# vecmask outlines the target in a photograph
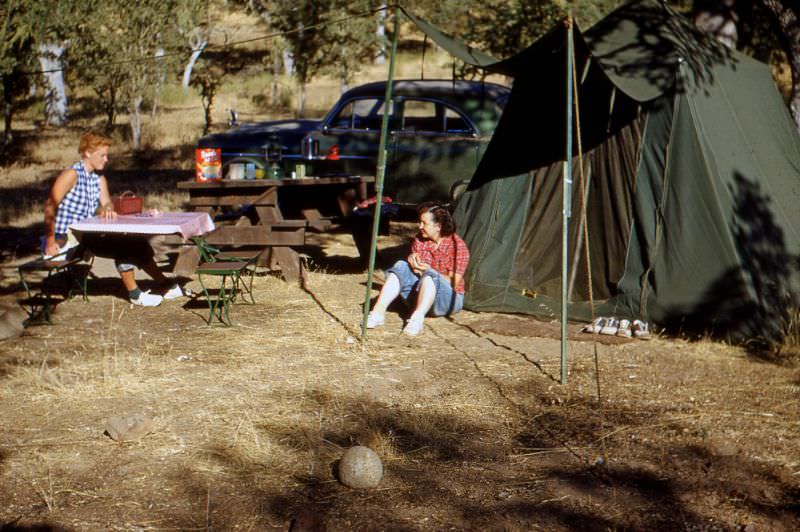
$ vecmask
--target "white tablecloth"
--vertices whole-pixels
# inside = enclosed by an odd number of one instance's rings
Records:
[[[126,215],[119,215],[116,219],[110,220],[97,216],[75,223],[69,226],[73,231],[88,233],[113,233],[147,235],[179,234],[186,239],[204,234],[214,230],[213,222],[207,213],[197,212],[166,212],[155,215],[146,214]]]

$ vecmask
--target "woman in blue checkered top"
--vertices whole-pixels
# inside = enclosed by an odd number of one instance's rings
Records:
[[[81,136],[79,144],[80,161],[63,171],[56,177],[44,207],[44,218],[46,233],[43,245],[43,255],[47,258],[65,254],[72,248],[78,245],[78,241],[68,228],[70,224],[86,219],[98,213],[107,218],[116,218],[105,177],[96,173],[103,170],[108,161],[108,154],[112,142],[109,137],[95,132],[86,132]],[[143,306],[157,306],[165,299],[173,299],[183,295],[182,289],[164,275],[153,260],[154,253],[148,241],[144,239],[111,237],[85,239],[80,242],[93,254],[112,257],[132,303]],[[135,270],[137,266],[149,274],[153,279],[169,288],[163,296],[140,290],[135,279]]]

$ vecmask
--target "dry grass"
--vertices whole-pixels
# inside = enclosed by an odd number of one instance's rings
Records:
[[[599,406],[594,371],[594,345],[588,341],[569,341],[569,384],[559,386],[558,326],[517,317],[464,312],[451,319],[430,319],[421,339],[401,336],[402,315],[390,311],[385,329],[371,331],[365,343],[358,342],[365,275],[354,270],[356,251],[348,234],[310,234],[311,272],[306,290],[268,275],[255,279],[256,305],[233,308],[234,328],[205,326],[206,307],[174,301],[155,309],[134,308],[118,297],[116,279],[93,279],[90,304],[72,300],[58,305],[53,326],[29,328],[23,337],[0,345],[0,527],[16,519],[21,530],[52,526],[78,530],[286,530],[292,516],[308,511],[320,514],[330,530],[502,529],[507,530],[645,529],[730,530],[750,525],[766,530],[792,530],[800,516],[796,504],[800,488],[797,438],[800,377],[796,369],[755,361],[739,348],[706,340],[695,342],[663,338],[598,345],[602,389]],[[160,115],[145,118],[146,158],[133,158],[122,130],[115,131],[115,190],[133,182],[151,207],[176,208],[186,199],[172,189],[170,172],[192,168],[185,151],[192,148],[203,123],[197,95],[171,87],[163,92]],[[47,178],[73,160],[76,131],[39,131],[22,122],[30,141],[20,158],[0,173],[6,223],[24,233],[38,223]],[[344,448],[354,444],[368,445],[381,455],[387,475],[378,490],[350,491],[336,482],[334,467]],[[225,83],[216,108],[221,123],[227,106],[265,119],[283,115],[255,105],[251,96],[270,82],[264,75]],[[102,434],[108,417],[142,412],[155,419],[155,430],[141,441],[119,444]],[[338,81],[322,79],[310,89],[309,98],[321,110],[338,97]],[[395,223],[392,236],[380,239],[382,250],[401,245],[413,229]],[[418,59],[407,55],[400,63],[398,77],[417,77]],[[428,75],[449,76],[449,66],[438,58]],[[19,288],[10,274],[0,286],[10,296]],[[363,79],[382,79],[385,69],[370,66]],[[244,22],[228,17],[231,28]]]
[[[690,524],[710,519],[733,526],[739,514],[762,527],[781,530],[793,514],[788,509],[765,512],[753,490],[765,490],[776,509],[798,483],[788,475],[796,471],[797,375],[793,370],[753,363],[738,349],[716,343],[657,340],[600,347],[604,421],[601,425],[596,408],[591,342],[571,342],[569,384],[562,388],[551,378],[558,374],[558,340],[525,336],[525,319],[465,313],[452,320],[430,320],[425,336],[412,341],[399,335],[401,319],[390,312],[386,329],[372,332],[364,346],[357,341],[362,275],[312,271],[307,291],[270,276],[256,279],[257,305],[234,307],[234,328],[207,327],[201,322],[205,310],[171,303],[155,309],[131,308],[114,296],[94,294],[91,303],[69,302],[59,306],[55,326],[35,328],[5,351],[0,368],[0,406],[5,414],[0,422],[0,522],[24,515],[27,522],[68,523],[77,528],[201,528],[208,518],[215,528],[286,528],[290,516],[308,506],[323,514],[333,530],[364,528],[455,528],[574,528],[582,507],[597,519],[635,528],[659,528],[663,509],[678,504]],[[354,444],[368,445],[380,454],[387,472],[380,490],[362,493],[345,489],[335,481],[334,466],[343,449]],[[101,433],[107,417],[140,412],[156,418],[156,430],[140,442],[117,445]],[[617,497],[609,499],[603,487],[576,483],[601,453],[604,441]],[[639,478],[648,470],[684,495],[672,500],[667,492],[628,484],[626,477]],[[521,335],[481,332],[506,318],[516,320]],[[342,255],[344,242],[336,236],[316,240],[329,255]],[[550,508],[551,512],[528,514],[507,504],[522,499]],[[709,484],[691,473],[710,459]],[[712,497],[726,497],[724,505],[711,504]]]

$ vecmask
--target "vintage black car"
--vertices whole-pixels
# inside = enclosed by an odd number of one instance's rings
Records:
[[[440,80],[398,80],[393,83],[392,102],[387,141],[387,167],[384,190],[396,203],[410,205],[426,200],[453,200],[462,192],[476,167],[497,124],[510,91],[507,87],[488,82]],[[222,177],[235,179],[340,175],[375,175],[382,117],[386,109],[384,103],[386,82],[375,82],[359,86],[346,92],[322,120],[290,120],[242,125],[226,132],[204,136],[198,143],[198,149],[217,149],[221,157]]]

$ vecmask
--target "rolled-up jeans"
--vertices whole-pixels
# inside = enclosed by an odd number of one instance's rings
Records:
[[[434,303],[429,313],[435,316],[443,316],[453,314],[463,309],[464,294],[456,292],[451,285],[448,279],[432,268],[427,269],[421,276],[415,274],[406,260],[399,260],[390,268],[386,270],[386,275],[393,273],[398,277],[400,284],[400,294],[407,302],[412,296],[416,297],[420,287],[421,282],[424,277],[430,277],[433,281],[436,291]]]
[[[74,238],[71,234],[56,234],[55,239],[61,249],[67,248],[66,257],[70,258],[80,254],[84,256],[96,256],[113,259],[117,270],[120,273],[130,271],[137,267],[142,268],[153,260],[154,252],[147,236],[125,236],[112,234],[84,233],[77,240],[80,245],[74,248]],[[43,253],[44,251],[44,238],[43,240]]]

